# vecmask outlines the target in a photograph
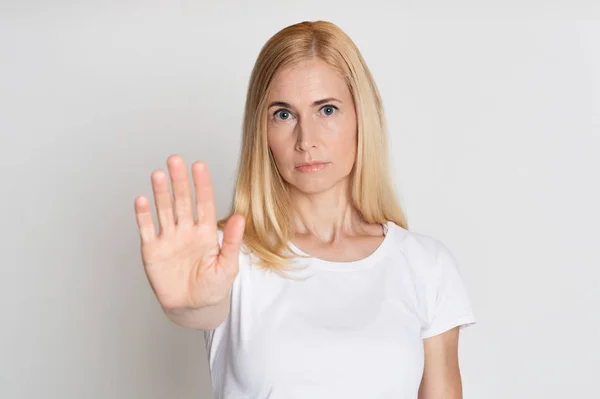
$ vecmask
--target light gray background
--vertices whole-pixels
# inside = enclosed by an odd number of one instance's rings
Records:
[[[600,193],[598,180],[600,139],[600,8],[597,2],[549,1],[294,1],[211,2],[93,1],[3,2],[0,8],[0,92],[2,252],[0,287],[2,310],[0,337],[0,398],[210,398],[207,363],[202,333],[173,325],[161,312],[142,270],[133,204],[137,194],[151,196],[150,173],[157,168],[165,169],[167,155],[179,152],[187,161],[206,160],[215,182],[220,217],[228,210],[238,154],[246,84],[260,47],[277,29],[302,20],[326,19],[335,22],[352,37],[364,55],[381,90],[390,128],[396,182],[413,230],[440,238],[454,252],[471,295],[478,324],[463,331],[459,350],[466,399],[510,399],[600,397],[596,379],[598,372]]]

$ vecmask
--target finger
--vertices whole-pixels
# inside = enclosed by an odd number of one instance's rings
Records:
[[[234,214],[226,221],[223,231],[223,238],[219,262],[220,265],[237,265],[240,248],[242,243],[245,226],[245,220],[242,215]],[[236,270],[229,270],[229,272],[236,272]]]
[[[205,225],[216,226],[216,210],[213,187],[208,169],[205,163],[198,161],[192,165],[192,172],[196,195],[196,207],[199,226]]]
[[[177,224],[193,224],[193,218],[192,199],[191,188],[188,174],[184,159],[178,155],[171,155],[167,161],[173,188],[174,203],[175,215]]]
[[[138,226],[141,240],[143,244],[149,243],[156,238],[156,232],[154,223],[150,209],[150,201],[146,197],[142,196],[138,196],[135,200],[134,205],[136,217],[136,221]]]
[[[173,231],[174,229],[174,218],[172,201],[168,183],[168,178],[165,172],[159,169],[152,174],[152,184],[155,201],[156,210],[160,228],[160,234]]]

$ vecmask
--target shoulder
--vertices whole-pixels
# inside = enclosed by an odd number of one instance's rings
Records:
[[[395,247],[414,257],[425,258],[437,258],[439,255],[450,252],[448,248],[444,243],[434,236],[423,233],[407,230],[393,222],[389,222],[393,231],[393,239]]]
[[[392,248],[400,254],[410,265],[414,269],[418,271],[428,272],[436,272],[441,268],[449,266],[454,267],[456,262],[451,251],[440,239],[428,234],[407,230],[391,221],[390,226],[393,230],[393,234],[392,238],[393,244]]]

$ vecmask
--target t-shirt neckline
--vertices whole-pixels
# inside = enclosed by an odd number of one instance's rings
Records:
[[[388,221],[382,224],[385,234],[383,240],[377,248],[369,255],[359,260],[343,262],[328,261],[310,255],[301,250],[290,241],[289,244],[290,248],[295,252],[305,256],[310,256],[310,258],[306,259],[310,264],[311,267],[315,267],[319,269],[344,271],[351,270],[355,270],[368,268],[374,265],[385,253],[388,245],[392,238],[393,230],[392,221]]]

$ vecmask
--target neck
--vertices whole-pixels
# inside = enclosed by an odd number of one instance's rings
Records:
[[[292,193],[293,210],[295,217],[295,235],[312,235],[322,242],[333,243],[345,236],[358,234],[364,232],[364,228],[367,224],[362,219],[358,211],[352,204],[350,198],[349,182],[344,180],[327,191],[313,194],[301,192],[294,189]]]

